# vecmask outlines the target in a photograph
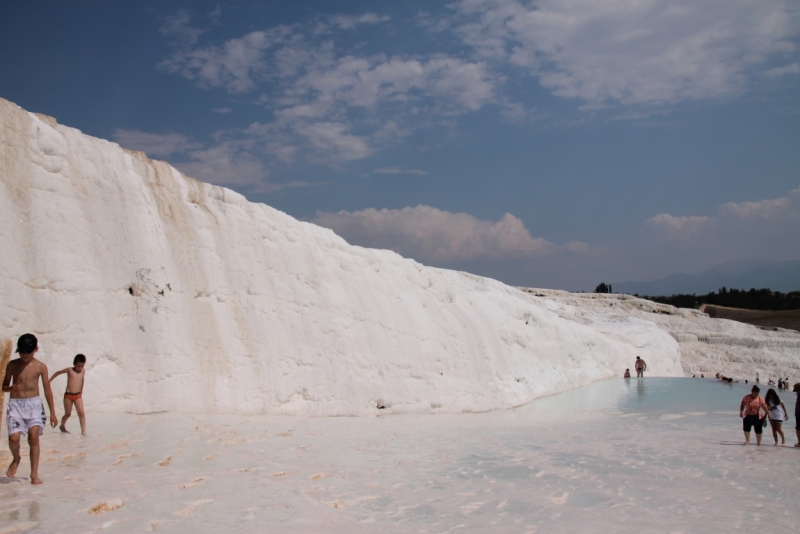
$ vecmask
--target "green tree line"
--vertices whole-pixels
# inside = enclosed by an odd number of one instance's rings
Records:
[[[741,290],[722,287],[716,292],[711,292],[705,295],[685,294],[676,294],[669,296],[640,296],[642,297],[657,302],[684,308],[696,308],[704,304],[755,310],[793,310],[800,309],[800,291],[784,293],[772,291],[768,288],[760,289]]]

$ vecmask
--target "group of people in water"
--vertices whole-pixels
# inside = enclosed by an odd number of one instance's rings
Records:
[[[6,368],[2,386],[3,393],[10,393],[9,403],[6,410],[6,417],[12,461],[6,472],[8,478],[15,477],[21,460],[20,451],[20,443],[22,435],[26,434],[30,450],[31,474],[31,484],[43,484],[38,472],[40,449],[39,438],[47,425],[47,416],[40,396],[39,383],[41,383],[50,412],[50,425],[54,428],[59,424],[50,382],[63,373],[67,376],[67,384],[63,402],[65,414],[60,421],[60,432],[68,433],[65,425],[70,417],[74,406],[78,413],[82,435],[86,436],[86,423],[82,396],[85,372],[86,357],[80,353],[73,358],[73,366],[61,370],[50,376],[46,365],[34,357],[39,349],[37,338],[32,334],[24,334],[18,339],[16,352],[20,357],[9,362]]]
[[[774,389],[770,388],[762,399],[759,394],[761,389],[757,385],[753,385],[751,393],[743,397],[740,406],[740,416],[743,420],[743,430],[745,438],[744,445],[749,445],[751,429],[755,432],[758,447],[762,442],[762,430],[768,419],[776,446],[778,445],[778,435],[781,439],[780,445],[785,445],[786,441],[782,428],[783,421],[788,421],[788,412],[782,400]],[[794,447],[800,447],[800,383],[795,383],[792,391],[798,395],[795,406],[795,414],[797,441]]]
[[[643,378],[643,374],[647,369],[646,361],[639,356],[636,356],[636,359],[634,367],[637,374],[637,378]],[[631,378],[630,369],[626,369],[624,374],[624,378]]]
[[[740,416],[743,420],[743,430],[745,438],[744,445],[749,445],[751,431],[755,431],[758,447],[762,442],[762,430],[769,422],[776,445],[779,445],[779,435],[780,437],[780,445],[786,445],[786,440],[782,427],[783,423],[789,419],[788,412],[783,402],[774,388],[789,390],[789,378],[779,378],[777,385],[770,377],[768,384],[770,388],[762,399],[759,394],[761,389],[757,385],[760,381],[760,375],[757,371],[755,382],[750,393],[743,398],[740,407]],[[792,391],[798,395],[795,406],[795,414],[797,441],[794,447],[800,447],[800,383],[795,383]],[[646,367],[645,361],[637,355],[635,365],[638,377],[642,377]],[[716,372],[715,378],[726,384],[740,383],[739,381]],[[631,378],[630,369],[626,369],[623,378]],[[704,374],[700,373],[700,378],[704,378]]]

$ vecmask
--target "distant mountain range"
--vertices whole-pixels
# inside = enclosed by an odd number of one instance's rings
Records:
[[[676,274],[660,279],[647,282],[629,282],[613,283],[612,288],[615,293],[621,293],[657,296],[679,294],[705,294],[723,287],[739,289],[762,288],[769,288],[774,291],[787,292],[800,290],[800,261],[789,261],[777,262],[765,260],[748,259],[727,262],[694,274]]]

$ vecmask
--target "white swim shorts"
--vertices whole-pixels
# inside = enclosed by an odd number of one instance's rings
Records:
[[[41,427],[39,433],[43,433],[47,419],[41,398],[39,396],[26,399],[10,399],[8,405],[6,414],[8,433],[10,435],[20,432],[26,435],[32,427],[37,426]]]

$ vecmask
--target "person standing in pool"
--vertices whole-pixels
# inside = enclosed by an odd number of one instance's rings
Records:
[[[637,378],[642,377],[643,377],[643,373],[647,368],[646,362],[638,356],[636,358],[635,367],[637,374]]]
[[[740,406],[740,416],[743,420],[743,428],[745,439],[744,445],[750,445],[750,432],[753,426],[756,434],[757,444],[760,447],[762,439],[762,417],[761,412],[770,413],[764,399],[759,396],[760,389],[757,385],[753,385],[751,393],[742,398]]]
[[[800,447],[800,383],[795,383],[792,391],[796,394],[795,415],[797,444],[796,442],[795,447]]]
[[[782,430],[782,422],[786,419],[787,413],[784,404],[774,389],[770,388],[765,396],[765,401],[769,409],[769,419],[776,447],[778,444],[778,434],[781,438],[781,445],[785,445],[786,442],[784,434]]]

